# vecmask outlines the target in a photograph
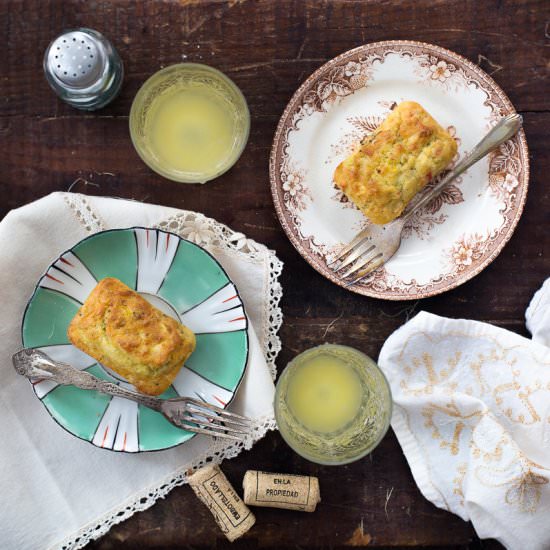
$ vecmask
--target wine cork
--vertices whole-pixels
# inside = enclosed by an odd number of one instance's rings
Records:
[[[231,542],[239,538],[253,526],[256,518],[235,491],[223,473],[217,465],[210,465],[188,475],[188,482],[197,496],[208,508],[222,531]]]
[[[247,471],[243,480],[244,500],[246,504],[256,506],[280,508],[309,512],[313,512],[321,499],[318,478],[315,477],[254,471]]]

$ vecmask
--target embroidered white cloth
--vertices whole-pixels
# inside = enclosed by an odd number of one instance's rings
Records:
[[[234,456],[275,427],[272,409],[274,362],[280,348],[277,332],[283,318],[278,304],[283,293],[277,279],[283,266],[272,251],[217,222],[197,213],[118,199],[95,198],[69,193],[56,193],[11,212],[0,224],[0,333],[1,372],[0,399],[0,519],[1,547],[7,550],[77,549],[108,531],[111,526],[150,506],[177,485],[185,483],[185,470],[211,459],[217,462]],[[21,322],[25,306],[39,277],[58,255],[92,233],[105,229],[133,226],[155,227],[168,230],[204,246],[218,259],[239,289],[252,325],[248,368],[231,409],[257,421],[245,443],[213,443],[211,438],[198,436],[181,446],[161,452],[126,454],[99,449],[70,435],[53,421],[34,394],[29,383],[16,374],[11,364],[11,355],[21,347]]]
[[[481,538],[494,538],[512,550],[541,550],[550,548],[550,530],[547,523],[550,514],[550,347],[550,279],[534,297],[526,313],[527,325],[533,336],[532,340],[482,322],[449,319],[422,312],[391,335],[381,350],[379,364],[389,379],[395,404],[392,425],[411,468],[415,481],[425,497],[439,507],[455,513],[465,520],[470,520]]]

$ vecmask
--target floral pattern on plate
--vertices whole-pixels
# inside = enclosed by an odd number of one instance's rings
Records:
[[[274,139],[270,162],[271,188],[278,216],[292,243],[307,261],[324,276],[342,286],[346,283],[327,266],[331,258],[369,222],[333,184],[333,173],[338,163],[348,156],[365,136],[376,128],[398,102],[408,100],[418,101],[453,135],[459,146],[457,160],[473,147],[498,119],[514,110],[512,104],[496,83],[477,66],[457,54],[433,45],[404,41],[390,41],[365,45],[347,52],[328,62],[307,79],[294,95],[283,113]],[[441,195],[411,219],[405,228],[400,250],[384,267],[350,289],[364,295],[394,300],[423,298],[454,288],[477,274],[495,258],[511,236],[521,214],[526,197],[529,172],[528,153],[524,133],[520,133],[449,185]]]

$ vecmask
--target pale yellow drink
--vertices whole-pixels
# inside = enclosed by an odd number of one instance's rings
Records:
[[[168,67],[153,75],[142,87],[136,96],[130,114],[130,131],[133,143],[142,159],[155,171],[173,180],[190,183],[203,183],[228,170],[240,156],[248,137],[249,127],[249,114],[245,99],[233,82],[217,70],[201,64],[186,63]]]
[[[352,367],[340,358],[327,354],[321,354],[314,357],[296,372],[288,389],[287,403],[295,418],[307,429],[322,433],[330,433],[340,429],[353,421],[360,409],[363,393],[360,379]]]
[[[161,163],[181,172],[207,173],[214,166],[223,165],[231,153],[234,137],[234,121],[230,111],[226,108],[221,100],[206,87],[198,90],[176,90],[152,107],[146,128],[149,135],[151,150]]]
[[[278,380],[274,404],[277,424],[282,437],[300,455],[314,462],[325,464],[344,464],[358,459],[374,449],[388,429],[391,415],[391,395],[387,381],[377,365],[368,357],[355,349],[345,346],[326,344],[303,352],[291,361]]]

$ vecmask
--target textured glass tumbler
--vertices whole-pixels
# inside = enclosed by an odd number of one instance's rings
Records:
[[[131,140],[141,159],[153,170],[164,177],[182,183],[205,183],[223,174],[235,164],[243,152],[248,139],[250,127],[250,116],[246,100],[237,85],[219,70],[203,64],[193,63],[180,63],[162,69],[150,77],[141,87],[132,103],[129,122]],[[200,153],[211,150],[213,144],[222,141],[221,135],[209,135],[207,127],[218,120],[216,114],[222,113],[229,123],[226,147],[208,157],[203,166],[178,166],[174,158],[174,152],[168,154],[171,148],[179,145],[178,161],[184,158],[186,151],[194,151],[194,145],[202,144]],[[174,133],[169,120],[163,115],[170,106],[182,108],[202,100],[212,107],[202,114],[199,110],[187,113],[189,120],[181,120],[181,127]],[[172,118],[176,127],[179,113],[174,109]],[[162,134],[164,143],[159,139]]]
[[[277,383],[274,403],[276,420],[282,437],[293,450],[303,457],[313,462],[326,465],[340,465],[358,460],[373,450],[385,435],[389,427],[392,409],[391,392],[386,378],[375,362],[364,354],[350,347],[330,344],[325,344],[306,351],[294,358],[284,370]],[[320,422],[327,422],[328,429],[321,429],[323,425],[314,426],[316,422],[315,412],[300,410],[300,405],[292,396],[293,388],[299,385],[309,392],[315,391],[324,392],[323,383],[330,383],[331,376],[306,366],[314,364],[327,364],[327,362],[342,365],[342,372],[345,376],[345,384],[340,376],[337,381],[342,387],[332,394],[341,404],[333,408],[335,412],[343,408],[350,418],[335,429],[331,428],[330,386],[326,388],[326,408],[323,408],[323,395],[317,396],[321,405],[319,410]],[[354,394],[349,397],[358,403],[351,408],[345,398],[348,391]],[[304,422],[304,416],[308,417],[308,426]],[[319,377],[324,377],[325,381],[320,382]]]

